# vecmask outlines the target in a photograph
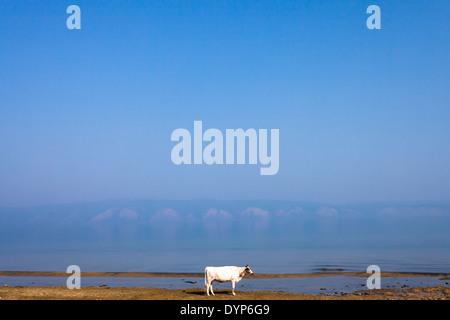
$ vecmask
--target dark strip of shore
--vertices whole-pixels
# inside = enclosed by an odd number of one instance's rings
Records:
[[[82,277],[123,277],[146,278],[166,277],[179,278],[203,278],[205,273],[182,273],[160,272],[94,272],[90,271],[86,272],[81,271]],[[315,272],[313,273],[255,273],[251,276],[245,277],[248,279],[265,279],[288,278],[326,277],[331,276],[344,276],[367,277],[369,273],[363,272]],[[0,271],[0,276],[34,277],[67,277],[68,273],[59,271]],[[410,272],[383,272],[380,274],[384,277],[438,277],[444,280],[450,280],[450,273],[432,273]]]

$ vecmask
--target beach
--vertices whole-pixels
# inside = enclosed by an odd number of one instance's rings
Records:
[[[231,295],[231,290],[215,290],[215,296],[206,296],[204,290],[198,288],[190,289],[178,289],[146,288],[138,287],[130,288],[120,287],[116,288],[104,287],[89,287],[78,290],[70,290],[63,286],[55,287],[0,287],[0,296],[2,300],[450,300],[450,288],[441,286],[437,287],[425,287],[406,289],[376,289],[369,291],[362,291],[349,294],[335,296],[333,295],[324,295],[300,294],[284,292],[270,291],[253,291],[247,292],[236,290],[236,296]]]
[[[399,281],[397,288],[385,288],[368,290],[367,288],[348,293],[325,291],[318,294],[298,293],[270,290],[252,290],[248,291],[236,290],[236,296],[231,295],[231,287],[226,289],[222,288],[215,289],[216,296],[206,296],[202,287],[203,273],[171,273],[149,272],[83,272],[82,277],[98,277],[109,278],[113,277],[126,278],[179,278],[183,280],[187,278],[199,278],[196,288],[173,289],[150,287],[112,287],[107,285],[89,286],[71,290],[64,286],[11,286],[3,283],[0,289],[0,296],[2,300],[450,300],[450,289],[449,285],[450,274],[440,273],[385,272],[381,275],[385,278],[394,278]],[[300,278],[307,279],[327,277],[352,277],[367,278],[368,274],[361,272],[319,272],[315,273],[292,274],[270,273],[253,274],[249,279],[289,279]],[[62,272],[40,271],[0,271],[0,276],[7,277],[57,277],[67,277],[66,273]],[[435,286],[408,287],[402,279],[412,279],[416,277],[425,278],[438,278],[443,281],[442,285]]]

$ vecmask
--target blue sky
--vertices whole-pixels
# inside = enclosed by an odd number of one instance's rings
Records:
[[[0,206],[45,204],[122,198],[183,199],[285,199],[339,203],[383,201],[446,201],[450,199],[449,60],[450,4],[446,1],[113,1],[1,1],[0,9]],[[259,176],[259,165],[176,166],[170,161],[172,131],[178,128],[193,130],[193,120],[202,120],[204,128],[280,129],[280,169],[276,176]],[[373,3],[381,7],[382,30],[368,30],[366,8]],[[81,6],[82,30],[68,30],[66,8],[72,4]]]

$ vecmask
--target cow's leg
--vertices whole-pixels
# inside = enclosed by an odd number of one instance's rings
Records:
[[[232,285],[232,294],[235,295],[235,285],[236,281],[234,280],[231,281]]]
[[[206,293],[209,297],[209,284],[205,282],[205,285]]]
[[[215,295],[213,291],[213,287],[212,284],[214,280],[213,279],[210,283],[209,287],[212,295]]]

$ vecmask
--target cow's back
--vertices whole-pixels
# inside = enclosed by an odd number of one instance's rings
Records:
[[[239,268],[234,266],[224,266],[222,267],[206,267],[205,270],[205,275],[208,279],[213,280],[220,282],[222,282],[234,280],[238,280],[239,278]]]

